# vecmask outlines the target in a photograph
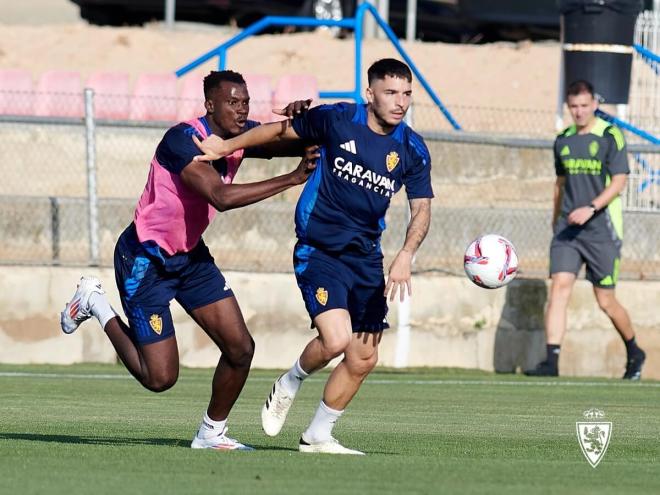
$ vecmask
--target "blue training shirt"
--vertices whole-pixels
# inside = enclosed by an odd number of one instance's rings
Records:
[[[367,106],[343,103],[316,107],[293,119],[293,127],[298,136],[321,145],[320,154],[317,167],[307,182],[296,207],[296,234],[299,240],[314,247],[334,253],[352,248],[364,253],[380,252],[380,237],[385,228],[385,215],[393,195],[404,185],[409,199],[433,197],[431,182],[431,159],[423,138],[402,122],[388,135],[377,134],[367,126]]]

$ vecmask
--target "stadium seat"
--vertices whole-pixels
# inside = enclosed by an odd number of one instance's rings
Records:
[[[204,105],[203,80],[205,76],[200,73],[192,73],[184,76],[182,82],[181,90],[179,95],[178,104],[177,121],[186,121],[207,114]]]
[[[272,107],[279,109],[283,108],[289,103],[296,100],[300,100],[312,98],[313,100],[312,105],[317,104],[319,99],[318,83],[316,77],[309,75],[284,75],[279,80],[274,91],[272,101]]]
[[[146,73],[140,75],[135,85],[131,99],[129,118],[135,120],[176,121],[177,116],[177,83],[176,76],[172,73]]]
[[[84,114],[84,103],[81,85],[81,78],[79,73],[75,71],[52,70],[43,73],[39,79],[36,90],[34,106],[34,114],[40,116],[75,117],[82,117]]]
[[[7,115],[30,115],[33,111],[33,85],[32,76],[29,71],[20,69],[2,69],[0,72],[0,114]]]
[[[270,80],[270,76],[257,74],[244,74],[243,76],[246,82],[250,98],[250,110],[248,118],[263,123],[270,122],[275,120],[276,115],[272,113],[272,90]]]
[[[86,87],[94,89],[94,112],[96,118],[105,119],[128,119],[129,115],[129,98],[130,92],[129,77],[128,73],[120,72],[93,72],[88,79]]]

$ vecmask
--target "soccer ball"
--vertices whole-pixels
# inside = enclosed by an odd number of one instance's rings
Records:
[[[466,249],[464,257],[464,269],[469,279],[479,287],[493,289],[501,287],[509,283],[515,278],[518,268],[518,258],[513,244],[502,236],[494,234],[488,234],[475,239]]]

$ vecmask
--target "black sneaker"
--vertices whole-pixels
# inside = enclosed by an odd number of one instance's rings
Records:
[[[630,380],[640,380],[642,367],[645,361],[646,356],[645,352],[640,349],[639,352],[628,358],[626,366],[625,374],[623,375],[623,379]]]
[[[526,376],[558,376],[558,367],[549,363],[548,361],[543,361],[537,365],[535,369],[523,371]]]

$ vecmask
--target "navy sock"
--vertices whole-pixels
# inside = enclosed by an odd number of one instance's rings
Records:
[[[639,348],[637,345],[635,337],[634,337],[629,340],[624,340],[628,357],[632,356],[638,353],[639,352]]]
[[[558,365],[558,360],[560,352],[560,345],[548,344],[546,346],[547,359],[548,363],[556,368]]]

